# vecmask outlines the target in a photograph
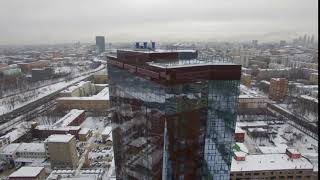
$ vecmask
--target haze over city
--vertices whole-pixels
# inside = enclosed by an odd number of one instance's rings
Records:
[[[0,0],[0,180],[235,180],[286,179],[309,180],[319,180],[318,165],[319,150],[318,63],[318,0],[73,0]]]
[[[142,40],[173,41],[242,41],[250,39],[257,39],[261,42],[266,41],[277,41],[281,39],[288,40],[305,33],[317,35],[318,27],[318,0],[308,0],[304,1],[298,0],[232,0],[228,1],[222,0],[120,0],[113,1],[109,0],[29,0],[25,1],[17,0],[0,0],[0,44],[39,44],[70,43],[78,41],[83,42],[92,42],[95,35],[106,35],[109,42],[118,42]]]

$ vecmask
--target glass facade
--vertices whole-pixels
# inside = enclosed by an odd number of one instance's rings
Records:
[[[125,180],[138,179],[136,180],[163,179],[171,180],[180,179],[190,180],[199,179],[209,179],[220,180],[229,179],[232,154],[232,150],[231,146],[234,142],[234,132],[239,91],[239,80],[200,80],[196,82],[180,84],[166,85],[138,76],[125,70],[112,65],[108,66],[110,97],[110,102],[111,106],[114,111],[112,117],[114,150],[117,180]]]

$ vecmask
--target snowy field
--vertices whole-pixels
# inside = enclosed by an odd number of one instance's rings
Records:
[[[29,100],[24,101],[25,97],[28,97],[30,93],[29,91],[22,94],[17,95],[14,100],[11,99],[12,97],[0,99],[0,114],[5,114],[25,105],[26,105],[32,102],[48,95],[55,92],[60,91],[69,86],[90,76],[91,74],[87,75],[84,75],[67,82],[65,81],[61,82],[38,89],[36,94],[28,99]],[[101,65],[101,66],[94,70],[93,71],[101,70],[104,69],[104,65]],[[12,101],[22,101],[19,103],[12,103]]]

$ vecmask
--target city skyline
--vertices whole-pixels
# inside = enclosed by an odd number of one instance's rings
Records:
[[[37,0],[21,1],[14,0],[10,1],[0,0],[0,35],[0,45],[22,44],[63,43],[78,42],[94,42],[93,36],[100,35],[106,36],[106,42],[116,42],[150,40],[161,41],[240,41],[256,39],[260,42],[267,41],[277,41],[281,39],[289,40],[306,33],[318,37],[318,11],[317,6],[319,1],[313,0],[304,1],[294,0],[272,1],[263,0],[255,1],[251,0],[233,1],[225,1],[217,0],[213,1],[205,0],[198,1],[190,0],[181,1],[157,0],[148,1],[144,0],[130,1],[125,0],[115,1],[73,1],[41,1]]]

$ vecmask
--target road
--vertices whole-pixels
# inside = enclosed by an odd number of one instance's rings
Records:
[[[275,112],[285,118],[289,120],[288,123],[305,133],[317,140],[318,140],[318,127],[311,123],[303,117],[301,115],[295,114],[291,112],[287,109],[275,104],[268,103],[267,106],[267,107],[271,112]]]
[[[104,69],[105,67],[103,64],[102,66],[98,68],[93,71],[83,74],[81,78],[79,77],[74,80],[70,81],[67,85],[62,87],[55,91],[45,96],[26,104],[7,113],[2,115],[0,115],[0,125],[5,123],[18,117],[29,112],[46,103],[55,99],[59,95],[60,91],[64,90],[64,89],[88,78],[93,74]]]
[[[12,129],[12,127],[21,122],[26,121],[24,122],[30,121],[51,109],[53,109],[54,108],[56,104],[55,100],[52,100],[30,111],[25,114],[19,116],[11,120],[0,125],[0,134],[4,134],[11,129]]]

